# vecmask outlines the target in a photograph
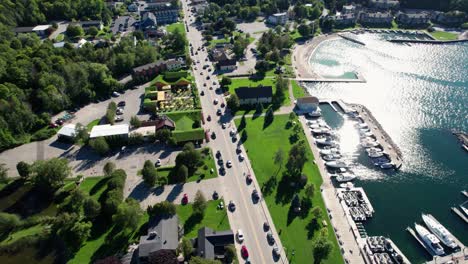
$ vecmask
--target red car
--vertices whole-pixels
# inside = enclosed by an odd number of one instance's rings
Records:
[[[184,205],[188,203],[188,195],[186,194],[184,194],[182,200],[182,204]]]
[[[244,259],[247,259],[249,256],[248,250],[247,249],[245,245],[244,244],[241,248],[241,254]]]

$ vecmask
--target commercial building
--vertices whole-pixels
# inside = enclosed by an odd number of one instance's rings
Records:
[[[219,70],[224,71],[232,71],[236,69],[237,67],[237,61],[234,59],[230,59],[226,60],[222,60],[217,63]]]
[[[271,86],[259,86],[257,87],[240,87],[235,89],[235,92],[238,98],[241,105],[255,105],[259,103],[271,103],[273,94]]]
[[[115,137],[128,138],[129,130],[129,125],[127,124],[115,125],[105,124],[107,125],[97,125],[92,128],[90,135],[90,139],[101,137]]]
[[[63,126],[62,126],[60,130],[57,133],[58,139],[62,141],[73,141],[76,135],[76,125],[74,124],[67,124]]]
[[[284,13],[277,13],[269,16],[267,20],[268,23],[275,25],[285,25],[288,20],[288,15],[285,11]]]

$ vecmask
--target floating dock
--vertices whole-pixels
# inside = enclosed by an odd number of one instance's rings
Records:
[[[456,214],[463,220],[468,224],[468,219],[459,209],[455,207],[451,207],[451,210]]]
[[[357,74],[358,78],[356,79],[330,78],[296,78],[295,80],[299,82],[325,82],[332,83],[330,82],[343,83],[366,83],[366,80]]]
[[[398,254],[402,257],[403,261],[403,263],[407,264],[411,263],[407,258],[402,252],[390,238],[386,238],[389,243],[390,243],[392,247],[395,251]]]
[[[445,40],[447,41],[439,40],[424,40],[406,39],[392,39],[387,41],[390,41],[388,42],[401,43],[411,43],[430,44],[448,44],[455,43],[468,42],[468,39],[462,40]]]
[[[468,197],[468,192],[465,190],[461,191],[461,193],[466,197]]]
[[[431,255],[432,256],[436,256],[435,252],[424,243],[419,237],[416,233],[411,227],[407,227],[407,229],[406,230],[420,243],[422,247],[428,251]]]
[[[338,33],[338,36],[342,37],[342,38],[358,44],[365,46],[366,44],[363,42],[352,37],[345,34]]]

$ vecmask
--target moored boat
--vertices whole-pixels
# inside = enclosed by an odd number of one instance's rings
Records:
[[[422,218],[424,222],[431,232],[444,244],[448,247],[452,248],[453,249],[458,247],[456,243],[452,234],[442,225],[435,219],[429,215],[423,214],[422,213]]]
[[[341,183],[342,182],[347,182],[352,181],[357,178],[356,177],[353,173],[346,172],[344,173],[338,174],[335,179],[336,179],[336,181]]]
[[[415,223],[415,229],[418,234],[426,245],[431,248],[432,251],[437,255],[442,255],[445,253],[444,250],[440,244],[439,240],[435,235],[431,233],[424,227]]]
[[[324,155],[322,156],[323,160],[327,161],[331,161],[340,159],[341,157],[341,155],[339,154],[327,154],[329,155]]]
[[[340,160],[334,160],[336,161],[331,161],[325,162],[325,165],[332,168],[346,168],[347,166],[347,165],[344,161]]]

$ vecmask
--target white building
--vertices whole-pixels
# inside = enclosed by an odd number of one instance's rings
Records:
[[[286,12],[282,13],[277,13],[270,16],[269,15],[267,22],[276,25],[285,25],[288,20],[288,16]]]
[[[67,124],[63,126],[62,127],[57,133],[59,141],[60,140],[69,140],[69,141],[74,139],[76,135],[76,125],[74,124]]]
[[[107,125],[97,125],[93,127],[90,134],[90,138],[107,137],[122,137],[127,138],[129,133],[129,125],[127,124],[113,125],[105,124]]]
[[[167,70],[172,71],[176,71],[180,69],[184,66],[185,66],[185,61],[181,58],[177,58],[179,59],[170,59],[166,61],[166,64]]]

